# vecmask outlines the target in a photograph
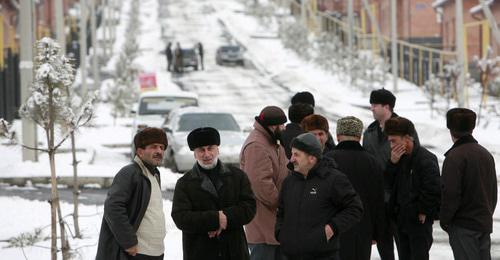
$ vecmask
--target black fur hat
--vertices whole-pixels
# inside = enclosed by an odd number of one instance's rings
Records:
[[[386,121],[384,128],[386,135],[390,135],[403,136],[407,135],[411,136],[415,136],[415,132],[416,132],[414,125],[411,121],[405,118],[401,117],[393,117]]]
[[[306,91],[302,92],[299,92],[294,95],[291,100],[291,104],[293,105],[298,103],[302,103],[309,104],[313,107],[315,107],[315,102],[314,97],[310,92]]]
[[[210,127],[201,127],[203,128],[199,128],[195,129],[188,134],[187,139],[188,145],[191,151],[192,151],[196,148],[204,146],[212,145],[216,145],[219,146],[220,144],[220,135],[218,131],[214,128]]]
[[[379,104],[388,105],[392,108],[394,108],[395,107],[396,97],[389,91],[385,89],[380,89],[376,90],[373,90],[370,95],[370,104]]]
[[[476,122],[476,113],[469,109],[463,108],[453,108],[448,111],[446,115],[447,124],[447,128],[452,131],[459,132],[468,132],[472,133],[473,129],[475,128]]]
[[[144,149],[147,146],[154,143],[164,144],[166,149],[168,145],[168,141],[164,130],[159,128],[148,127],[138,132],[134,137],[134,143],[135,149],[140,148]]]

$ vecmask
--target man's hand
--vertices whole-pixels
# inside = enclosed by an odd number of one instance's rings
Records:
[[[219,230],[225,230],[227,227],[227,219],[226,215],[222,212],[224,211],[219,211]]]
[[[404,145],[402,144],[397,144],[399,145],[395,145],[391,150],[391,157],[390,159],[393,164],[397,164],[399,161],[401,157],[406,151],[406,149]]]
[[[328,241],[333,237],[334,233],[334,232],[330,225],[328,224],[326,224],[325,227],[325,232],[327,240]]]
[[[426,215],[424,214],[419,214],[418,217],[420,223],[423,224],[424,224],[426,219]]]
[[[371,240],[371,244],[374,245],[378,244],[377,243],[377,241],[375,240]]]
[[[129,248],[125,250],[128,254],[132,256],[136,256],[136,255],[138,252],[138,246],[136,245],[134,246]]]
[[[219,230],[213,231],[208,232],[208,234],[209,238],[213,238],[219,236],[222,230],[220,228]]]

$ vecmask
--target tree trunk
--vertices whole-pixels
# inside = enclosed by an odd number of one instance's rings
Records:
[[[59,218],[60,232],[61,241],[62,255],[63,260],[67,260],[70,259],[70,255],[69,250],[70,249],[69,242],[66,237],[65,226],[65,225],[60,204],[60,203],[58,191],[56,188],[57,198],[57,210]]]
[[[56,215],[57,205],[56,201],[57,197],[57,180],[55,174],[54,150],[49,150],[49,157],[51,173],[51,197],[50,201],[51,209],[51,260],[57,260],[57,232]],[[47,132],[47,137],[49,136]],[[49,137],[48,140],[49,142]]]
[[[76,157],[75,144],[75,140],[74,131],[72,131],[71,134],[71,138],[72,154],[73,160],[72,164],[73,168],[73,201],[74,209],[73,216],[75,232],[75,237],[77,238],[81,238],[80,230],[79,226],[79,222],[78,218],[79,218],[78,212],[79,202],[79,192],[78,177],[77,170],[78,162]]]

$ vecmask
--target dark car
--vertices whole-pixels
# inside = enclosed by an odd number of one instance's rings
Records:
[[[216,56],[216,62],[219,66],[225,63],[233,63],[238,64],[243,66],[244,64],[243,51],[241,47],[236,45],[225,45],[227,46],[222,46],[217,49]]]
[[[195,70],[198,70],[198,55],[194,48],[186,48],[181,50],[182,55],[181,53],[182,60],[181,65],[182,63],[182,68],[177,68],[178,64],[176,60],[176,56],[174,55],[173,59],[174,69],[176,71],[181,71],[185,68],[187,67],[191,67]]]

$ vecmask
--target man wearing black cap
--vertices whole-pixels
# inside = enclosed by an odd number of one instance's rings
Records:
[[[432,225],[438,214],[440,199],[440,181],[439,168],[436,156],[416,142],[413,137],[415,132],[414,124],[409,120],[401,117],[395,117],[388,120],[385,124],[385,132],[391,145],[391,155],[386,167],[385,176],[387,182],[392,184],[392,191],[390,203],[391,212],[397,227],[398,250],[399,260],[424,260],[429,259],[429,251],[433,242],[432,231]]]
[[[290,160],[292,173],[285,179],[280,193],[275,231],[275,236],[281,244],[281,248],[288,260],[338,260],[339,238],[342,233],[348,230],[354,225],[359,222],[363,213],[363,207],[359,197],[351,185],[346,175],[339,171],[333,160],[322,156],[322,146],[312,133],[305,133],[296,137],[292,142],[292,156]]]
[[[391,151],[389,142],[384,132],[385,122],[391,118],[399,116],[394,111],[396,101],[396,97],[389,91],[383,88],[381,89],[373,90],[370,95],[371,110],[375,121],[368,126],[363,135],[363,147],[376,158],[382,169],[382,172],[385,172],[386,164],[390,157]],[[395,224],[390,222],[390,218],[387,218],[387,229],[381,234],[381,236],[377,242],[377,247],[382,260],[395,260],[394,255],[393,236],[395,233]],[[385,189],[384,200],[386,208],[386,214],[389,215],[389,202],[391,191],[391,184],[386,182],[384,183]],[[419,143],[417,132],[415,131],[413,138],[418,145]]]
[[[304,131],[300,124],[305,117],[314,113],[314,108],[310,104],[302,103],[298,103],[290,106],[288,110],[288,116],[290,123],[286,125],[286,127],[282,134],[282,139],[283,143],[282,144],[285,150],[288,160],[291,156],[291,149],[290,145],[293,138],[294,138],[300,134],[304,133]]]
[[[151,260],[163,260],[164,248],[164,240],[166,233],[165,222],[160,185],[160,174],[156,167],[162,164],[164,152],[168,144],[165,132],[158,128],[146,128],[136,134],[134,138],[134,146],[136,150],[136,155],[132,163],[124,167],[117,173],[109,190],[104,205],[104,212],[99,239],[96,260],[124,260],[128,259]]]
[[[256,197],[257,209],[255,217],[246,227],[246,234],[249,245],[251,259],[262,260],[270,259],[275,260],[281,257],[278,241],[274,237],[274,230],[279,192],[282,182],[288,174],[288,170],[286,166],[288,162],[283,146],[278,141],[287,119],[283,110],[275,106],[266,106],[255,119],[254,128],[250,133],[242,147],[240,155],[240,167],[248,176],[254,193]]]
[[[449,235],[449,242],[452,248],[455,260],[482,260],[491,259],[490,250],[491,246],[490,233],[492,233],[493,215],[497,201],[497,182],[494,159],[490,153],[473,138],[472,133],[476,123],[476,115],[473,111],[463,108],[455,108],[448,111],[446,116],[448,128],[454,143],[450,150],[446,151],[442,171],[442,199],[440,213],[440,225]]]
[[[193,151],[196,162],[191,170],[178,180],[175,188],[171,215],[176,225],[183,233],[183,259],[188,260],[196,260],[201,259],[214,260],[218,259],[233,260],[249,259],[249,255],[243,227],[254,217],[256,208],[254,196],[251,189],[249,181],[245,173],[238,168],[225,164],[218,159],[220,140],[219,132],[215,129],[210,127],[194,129],[187,137],[189,148]]]

